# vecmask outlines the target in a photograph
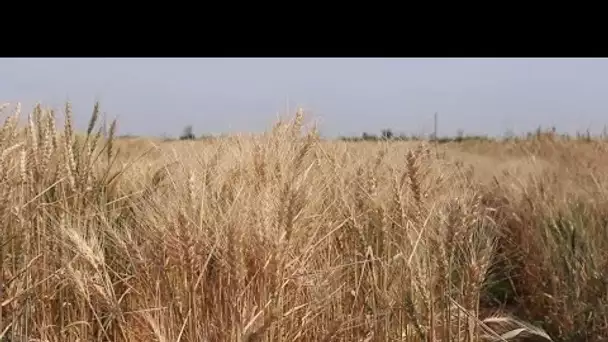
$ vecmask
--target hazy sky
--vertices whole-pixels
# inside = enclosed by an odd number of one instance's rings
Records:
[[[608,120],[608,60],[604,59],[40,59],[0,59],[0,102],[21,102],[29,110],[36,101],[59,108],[68,99],[72,100],[78,126],[85,126],[95,100],[99,98],[103,110],[111,117],[119,117],[119,134],[178,136],[186,125],[192,124],[196,134],[248,131],[257,132],[270,127],[279,113],[285,111],[287,98],[295,111],[296,104],[303,106],[319,122],[322,134],[328,136],[360,134],[364,131],[378,134],[382,128],[390,128],[397,133],[431,133],[433,128],[433,113],[439,112],[439,135],[454,134],[460,129],[467,133],[503,134],[507,130],[518,132],[532,130],[539,125],[548,126],[555,125],[558,131],[590,130],[599,134]]]

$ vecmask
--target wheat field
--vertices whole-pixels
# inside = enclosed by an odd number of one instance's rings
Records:
[[[302,112],[261,134],[201,141],[170,141],[116,138],[116,122],[106,132],[99,128],[99,108],[97,103],[86,132],[75,132],[70,103],[59,113],[38,105],[29,114],[18,105],[3,105],[3,124],[0,134],[0,341],[391,341],[605,341],[608,337],[608,208],[608,142],[567,140],[549,134],[510,142],[472,142],[435,145],[425,142],[347,142],[322,140],[313,126],[304,125]],[[66,123],[58,127],[57,117]]]

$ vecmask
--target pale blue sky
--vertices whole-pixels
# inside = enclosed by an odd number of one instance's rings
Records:
[[[583,131],[589,128],[598,134],[608,122],[608,60],[604,59],[40,59],[0,59],[0,102],[21,101],[29,110],[36,100],[59,108],[68,97],[73,103],[79,127],[85,126],[95,100],[100,98],[103,111],[119,118],[119,134],[178,136],[185,125],[192,124],[197,134],[207,133],[258,132],[270,127],[279,111],[284,111],[288,97],[292,108],[300,104],[320,121],[321,132],[326,136],[359,135],[364,131],[375,133],[386,127],[398,133],[431,133],[433,126],[433,112],[439,112],[439,135],[454,134],[459,128],[468,133],[502,134],[509,129],[519,132],[532,130],[539,125],[548,126],[555,125],[559,131]]]

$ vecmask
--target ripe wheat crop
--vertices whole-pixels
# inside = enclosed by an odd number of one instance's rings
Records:
[[[96,104],[86,132],[76,133],[69,102],[60,113],[38,106],[23,116],[19,105],[2,107],[4,123],[0,132],[0,341],[557,341],[601,341],[608,338],[608,231],[607,154],[604,141],[569,142],[548,138],[507,143],[485,142],[481,145],[451,144],[439,147],[415,142],[338,142],[321,140],[313,127],[306,127],[301,111],[291,121],[279,122],[263,135],[188,142],[116,139],[116,122],[106,132],[98,128],[99,108]],[[55,123],[57,114],[64,116],[62,128]]]

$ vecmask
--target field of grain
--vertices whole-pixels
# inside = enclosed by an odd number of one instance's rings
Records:
[[[7,120],[0,131],[0,330],[1,341],[391,341],[600,341],[608,339],[608,172],[608,142],[567,140],[548,135],[511,142],[472,142],[435,145],[425,142],[349,142],[321,140],[314,129],[303,125],[301,113],[260,135],[200,141],[170,141],[115,138],[115,124],[102,133],[95,110],[87,132],[74,132],[69,103],[64,114],[36,107],[30,115],[16,106],[6,106],[2,116]],[[55,115],[67,124],[56,127]]]

